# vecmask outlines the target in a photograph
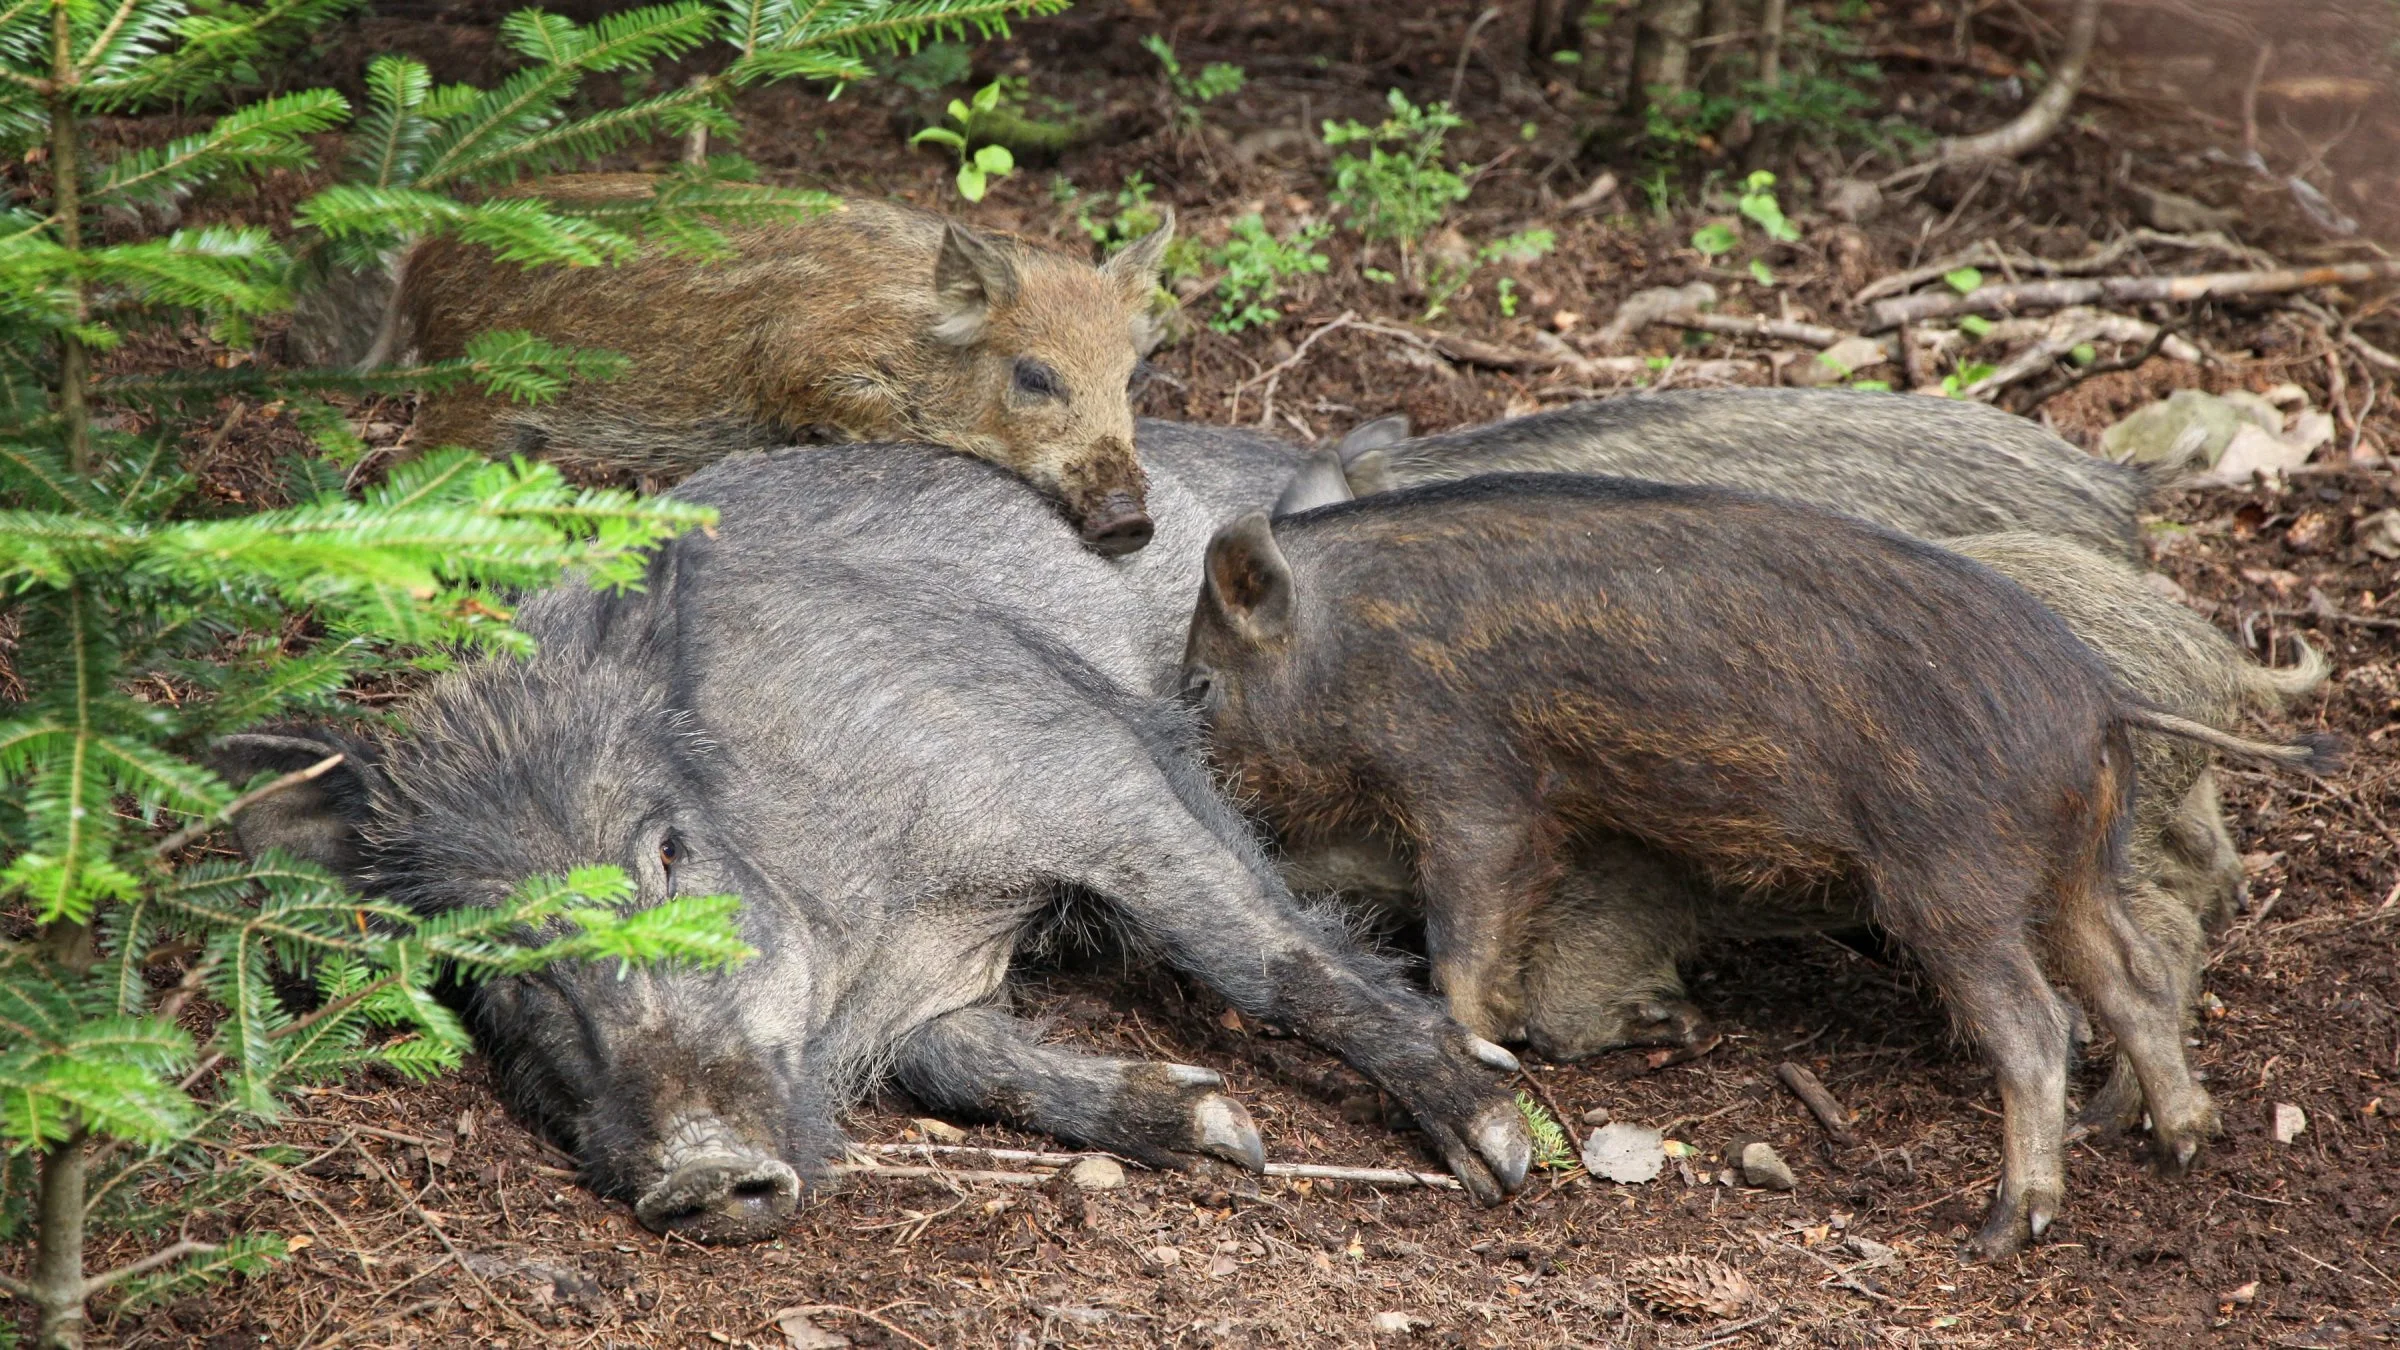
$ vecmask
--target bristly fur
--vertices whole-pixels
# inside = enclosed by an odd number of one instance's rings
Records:
[[[2071,540],[2125,561],[2141,560],[2136,518],[2150,487],[2137,472],[2086,455],[2031,421],[1983,404],[1848,390],[1732,389],[1675,391],[1624,396],[1392,444],[1351,458],[1352,482],[1358,494],[1495,472],[1585,473],[1745,489],[1825,506],[1922,538],[2029,529]]]

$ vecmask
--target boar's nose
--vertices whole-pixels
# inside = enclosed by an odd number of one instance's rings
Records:
[[[719,1153],[685,1161],[641,1196],[635,1207],[639,1222],[655,1233],[673,1232],[704,1244],[738,1244],[763,1240],[780,1233],[796,1207],[800,1183],[793,1169],[777,1159],[760,1155]]]
[[[1104,556],[1122,556],[1139,550],[1151,542],[1155,525],[1136,496],[1120,489],[1109,493],[1084,518],[1080,536],[1087,547]]]

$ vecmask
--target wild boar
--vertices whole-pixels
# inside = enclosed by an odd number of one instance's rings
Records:
[[[1522,1031],[1524,1006],[1513,963],[1582,841],[1634,840],[1764,909],[1849,905],[1853,923],[1871,920],[1913,953],[1999,1077],[2006,1120],[2002,1182],[1973,1246],[1986,1257],[2014,1250],[2058,1213],[2069,1018],[2045,977],[2036,938],[2136,1064],[2168,1169],[2188,1168],[2217,1120],[2183,1060],[2174,981],[2118,893],[2134,772],[2129,730],[2144,727],[2274,761],[2316,761],[2323,747],[2250,743],[2138,702],[2062,622],[2015,585],[1958,556],[1847,516],[1742,492],[1566,475],[1490,475],[1269,520],[1249,515],[1211,541],[1187,650],[1184,693],[1207,717],[1212,755],[1238,792],[1286,839],[1365,836],[1395,842],[1409,858],[1435,980],[1461,1023],[1495,1041]]]
[[[2135,520],[2147,494],[2147,481],[2139,471],[2092,458],[2027,419],[1974,402],[1835,389],[1718,389],[1631,395],[1393,443],[1379,431],[1343,451],[1356,495],[1485,473],[1518,471],[1584,473],[1738,488],[1815,503],[1924,538],[2020,529],[2055,535],[2134,563],[2143,560]]]
[[[647,475],[682,476],[732,452],[814,441],[915,441],[949,446],[1010,469],[1060,502],[1090,548],[1109,556],[1139,550],[1152,536],[1127,393],[1150,327],[1149,307],[1172,222],[1099,265],[980,232],[928,213],[879,202],[853,201],[806,221],[729,230],[739,256],[715,263],[655,250],[617,268],[526,268],[498,261],[485,247],[430,239],[406,255],[378,357],[457,358],[480,332],[524,329],[554,342],[616,351],[632,358],[632,370],[612,381],[576,381],[555,401],[525,406],[463,388],[431,394],[418,414],[417,441],[547,457]],[[622,196],[626,179],[550,180],[548,196]]]
[[[762,954],[730,972],[562,968],[473,991],[466,1012],[509,1104],[576,1153],[591,1187],[630,1200],[643,1224],[715,1241],[753,1240],[780,1230],[806,1174],[839,1145],[836,1114],[886,1071],[932,1111],[1008,1122],[1158,1164],[1199,1152],[1256,1168],[1263,1146],[1249,1118],[1207,1069],[1098,1056],[1052,1044],[1006,1010],[1010,957],[1069,893],[1097,898],[1135,939],[1223,993],[1234,1006],[1328,1045],[1406,1105],[1475,1196],[1489,1202],[1523,1184],[1531,1145],[1512,1098],[1485,1064],[1513,1065],[1285,890],[1240,818],[1214,793],[1190,716],[1173,697],[1164,595],[1187,614],[1211,508],[1160,468],[1161,545],[1127,559],[1099,559],[1025,483],[974,459],[925,448],[868,444],[739,456],[694,476],[677,493],[720,510],[718,529],[663,548],[641,594],[601,595],[571,585],[528,601],[517,620],[540,644],[530,661],[489,661],[441,678],[407,711],[407,734],[377,744],[298,727],[232,738],[219,749],[224,772],[243,780],[341,747],[351,758],[314,784],[264,801],[237,822],[246,849],[284,848],[425,912],[492,900],[522,878],[600,861],[624,867],[648,905],[675,894],[738,892],[743,934]]]

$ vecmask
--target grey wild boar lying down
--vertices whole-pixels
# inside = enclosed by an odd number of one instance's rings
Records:
[[[1915,955],[1999,1078],[2005,1117],[2002,1181],[1974,1247],[1987,1256],[2013,1250],[2058,1214],[2070,1021],[2040,957],[2074,985],[2136,1066],[2166,1167],[2188,1167],[2217,1120],[2183,1060],[2176,981],[2119,893],[2133,776],[2130,728],[2149,728],[2272,761],[2312,761],[2319,748],[2246,742],[2138,702],[2056,616],[1990,570],[1923,543],[1819,508],[1724,490],[1563,475],[1495,475],[1228,527],[1211,543],[1185,660],[1186,697],[1204,710],[1218,766],[1287,841],[1376,838],[1400,845],[1422,898],[1431,968],[1460,1022],[1494,1040],[1520,1032],[1524,1008],[1516,963],[1527,933],[1589,841],[1635,840],[1711,886],[1761,905],[1871,919]]]
[[[2135,521],[2148,487],[2140,471],[2092,458],[2027,419],[1978,403],[1849,390],[1723,389],[1632,395],[1384,445],[1372,434],[1344,448],[1350,488],[1356,495],[1495,472],[1587,473],[1735,488],[1827,505],[1923,539],[2029,528],[2132,562],[2143,561]]]
[[[1144,476],[1135,454],[1128,387],[1149,337],[1151,299],[1170,224],[1097,266],[898,206],[857,200],[802,222],[729,230],[740,256],[716,263],[656,252],[615,268],[519,268],[476,246],[435,238],[406,256],[377,358],[413,351],[427,359],[456,358],[479,332],[525,329],[552,341],[623,352],[634,366],[617,380],[575,383],[556,401],[529,407],[462,388],[431,395],[419,415],[418,441],[551,457],[649,474],[683,476],[729,453],[815,440],[924,442],[952,447],[1012,470],[1059,501],[1090,547],[1107,555],[1134,551],[1150,540]],[[549,180],[544,194],[564,200],[648,192],[647,179],[601,176]]]
[[[237,737],[219,747],[222,768],[239,780],[345,749],[352,758],[313,786],[268,799],[237,822],[246,848],[281,847],[334,868],[363,889],[430,910],[490,900],[522,878],[597,861],[623,866],[648,904],[677,893],[740,893],[743,935],[762,955],[723,974],[568,967],[474,991],[467,1014],[508,1102],[574,1151],[594,1189],[631,1200],[645,1225],[715,1241],[758,1239],[782,1227],[805,1172],[840,1146],[835,1114],[886,1070],[933,1111],[1011,1123],[1159,1164],[1200,1153],[1258,1167],[1261,1140],[1214,1074],[1191,1066],[1106,1058],[1051,1045],[1005,1009],[1010,958],[1068,891],[1100,901],[1133,936],[1246,1011],[1324,1043],[1405,1104],[1473,1193],[1488,1201],[1523,1184],[1531,1144],[1512,1099],[1485,1065],[1514,1063],[1292,900],[1239,818],[1218,800],[1170,678],[1190,602],[1210,509],[1161,468],[1162,543],[1128,560],[1098,559],[1025,484],[973,459],[923,448],[863,444],[741,457],[691,478],[677,493],[719,508],[719,528],[662,549],[643,593],[609,597],[570,587],[531,599],[519,612],[539,655],[466,668],[435,683],[408,712],[408,735],[376,745],[305,727]]]

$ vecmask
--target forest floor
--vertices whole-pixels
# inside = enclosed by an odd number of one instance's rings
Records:
[[[748,1346],[1333,1345],[2352,1345],[2400,1341],[2400,604],[2400,570],[2353,525],[2400,502],[2384,453],[2400,453],[2400,396],[2316,314],[2268,300],[2158,311],[2211,355],[2095,376],[2033,410],[2077,443],[2176,388],[2265,391],[2289,383],[2338,419],[2335,441],[2287,485],[2172,492],[2156,503],[2155,564],[2223,628],[2273,660],[2301,633],[2334,659],[2335,679],[2292,718],[2348,737],[2351,762],[2330,780],[2226,771],[2226,808],[2250,870],[2251,902],[2217,944],[2194,1055],[2229,1129],[2194,1177],[2157,1176],[2138,1138],[2076,1145],[2064,1218],[2038,1247],[1997,1266],[1958,1258],[1996,1168],[1997,1093],[1920,981],[1828,941],[1731,945],[1692,971],[1694,994],[1725,1032],[1712,1053],[1661,1067],[1635,1051],[1529,1073],[1579,1136],[1587,1109],[1661,1127],[1697,1153],[1638,1187],[1556,1172],[1490,1212],[1450,1192],[1133,1171],[1122,1190],[858,1177],[810,1194],[781,1242],[715,1250],[650,1235],[499,1108],[478,1066],[425,1086],[365,1081],[308,1096],[274,1139],[312,1155],[218,1222],[307,1239],[268,1275],[100,1327],[118,1346]],[[1666,202],[1646,200],[1639,152],[1575,154],[1569,93],[1522,76],[1522,17],[1506,14],[1459,63],[1475,3],[1085,3],[981,51],[976,74],[1023,73],[1033,94],[1101,117],[1104,135],[1002,183],[971,217],[1081,249],[1078,211],[1109,213],[1119,184],[1138,171],[1206,242],[1252,211],[1278,230],[1327,210],[1322,146],[1278,131],[1380,116],[1387,86],[1439,99],[1462,68],[1453,158],[1482,167],[1453,226],[1473,244],[1534,227],[1557,233],[1548,257],[1485,269],[1430,322],[1422,287],[1368,280],[1350,234],[1328,241],[1332,267],[1284,296],[1282,322],[1231,336],[1200,326],[1158,354],[1143,412],[1208,421],[1267,417],[1280,433],[1308,442],[1393,411],[1429,431],[1656,384],[1791,377],[1793,357],[1653,326],[1614,348],[1581,344],[1636,289],[1710,280],[1732,311],[1855,327],[1862,286],[1988,240],[2042,259],[2076,258],[2156,218],[2141,189],[2164,188],[2234,212],[2233,234],[2289,263],[2363,257],[2400,230],[2400,117],[2390,91],[2342,102],[2391,44],[2389,5],[2115,5],[2106,51],[2069,129],[2022,166],[1939,176],[1854,223],[1818,211],[1810,187],[1861,169],[1827,151],[1771,154],[1801,240],[1708,260],[1688,243],[1695,223],[1731,212],[1694,173]],[[1024,998],[1077,1044],[1216,1067],[1259,1122],[1272,1160],[1415,1168],[1429,1161],[1362,1080],[1317,1050],[1241,1023],[1207,990],[1152,971],[1079,968],[1032,977]],[[882,81],[829,103],[804,90],[765,90],[747,105],[747,152],[775,178],[956,208],[944,162],[902,141],[920,95]],[[1937,134],[1995,125],[2044,35],[2017,6],[1985,9],[1962,52],[1952,5],[1885,5],[1856,27],[1883,66],[1874,97]],[[435,57],[447,76],[489,76],[492,13],[385,9],[326,38],[333,54],[397,48]],[[227,407],[224,426],[194,432],[194,467],[226,499],[272,500],[272,457],[305,439],[275,407]],[[1627,1263],[1682,1252],[1734,1268],[1753,1296],[1732,1318],[1678,1322],[1626,1297]],[[1141,35],[1166,31],[1184,60],[1241,63],[1250,80],[1191,129],[1172,117]],[[2279,169],[2326,169],[2359,234],[2335,235],[2282,182],[2230,161],[2252,140]],[[1854,1145],[1836,1145],[1774,1076],[1783,1060],[1806,1064],[1857,1117]],[[1798,1174],[1792,1192],[1752,1190],[1719,1177],[1727,1144],[1767,1139]],[[187,218],[268,216],[296,190],[290,181],[195,202]],[[2400,350],[2400,314],[2365,293],[2330,297],[2370,343]],[[1587,366],[1505,359],[1558,347],[1655,358],[1597,387]],[[851,1117],[860,1142],[916,1138],[910,1103],[893,1096]],[[225,356],[193,333],[136,343],[125,360],[199,363]],[[405,446],[409,408],[398,402],[358,410],[371,442]],[[1702,145],[1695,161],[1738,179],[1744,152]],[[2277,1143],[2270,1127],[2280,1103],[2306,1112],[2306,1132]],[[1051,1142],[978,1127],[969,1143],[1022,1150]],[[1771,290],[1739,265],[1755,250],[1774,270]],[[2160,271],[2193,261],[2172,249],[2147,254]]]

